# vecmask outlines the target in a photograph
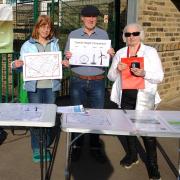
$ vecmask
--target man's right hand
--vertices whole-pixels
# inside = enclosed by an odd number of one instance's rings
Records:
[[[72,57],[72,53],[70,51],[66,51],[65,54],[65,55],[68,60]]]

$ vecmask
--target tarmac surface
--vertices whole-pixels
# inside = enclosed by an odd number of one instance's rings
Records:
[[[88,145],[89,144],[85,143],[82,155],[80,159],[77,163],[72,163],[72,173],[71,180],[130,180],[134,179],[141,180],[149,180],[146,168],[141,158],[139,164],[135,165],[130,169],[125,169],[119,165],[119,162],[124,155],[125,154],[121,144],[116,136],[101,135],[100,137],[104,143],[105,152],[108,158],[108,162],[104,164],[100,164],[95,161],[90,155],[88,149]],[[40,180],[40,165],[32,162],[32,155],[30,141],[30,137],[29,130],[26,135],[22,135],[26,130],[15,130],[15,133],[20,135],[12,135],[11,131],[7,130],[8,134],[7,138],[0,148],[0,180]],[[65,179],[65,170],[64,172],[65,164],[66,136],[66,132],[61,132],[59,141],[55,160],[51,176],[51,180],[61,180]],[[176,168],[178,168],[178,156],[179,138],[158,138],[158,140],[166,152]],[[158,151],[158,161],[160,172],[161,172],[162,180],[176,180],[176,177],[169,167],[159,150]],[[161,103],[158,109],[165,110],[180,110],[180,96],[170,101]],[[89,139],[87,134],[85,139]],[[63,102],[68,103],[66,100]],[[111,104],[108,106],[111,107]]]

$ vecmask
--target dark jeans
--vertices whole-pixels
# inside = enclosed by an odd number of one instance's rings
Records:
[[[51,88],[45,88],[43,89],[37,89],[36,92],[28,92],[28,97],[29,103],[35,103],[50,104],[54,104],[57,96],[57,92],[53,92]],[[30,128],[31,136],[31,145],[33,150],[35,149],[39,149],[39,137],[40,129],[38,128]],[[49,145],[51,144],[50,139],[51,141],[51,132],[52,128],[48,128],[47,131],[47,145]]]
[[[83,104],[84,107],[95,108],[100,109],[104,108],[104,104],[105,88],[105,83],[104,79],[102,80],[84,80],[77,77],[72,77],[70,83],[70,92],[71,102],[74,106],[75,105]],[[100,147],[99,136],[98,134],[91,134],[90,137],[90,146],[93,147]],[[75,145],[77,146],[81,146],[82,144],[83,138],[82,136],[76,140]],[[79,133],[73,133],[73,138],[75,138],[78,134]]]

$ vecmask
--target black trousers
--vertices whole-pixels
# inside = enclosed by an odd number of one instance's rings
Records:
[[[154,137],[142,137],[146,152],[147,156],[147,163],[150,165],[156,165],[157,167],[157,159],[156,142],[156,138]],[[139,92],[135,89],[131,90],[124,90],[122,91],[121,108],[127,110],[133,110],[136,108],[137,92]],[[124,136],[123,139],[123,144],[121,140],[121,142],[125,151],[127,155],[131,156],[133,160],[133,157],[137,157],[137,149],[136,147],[137,137],[133,136]],[[122,139],[120,136],[119,139]]]

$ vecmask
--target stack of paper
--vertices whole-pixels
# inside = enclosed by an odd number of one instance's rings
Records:
[[[83,105],[78,105],[74,106],[58,106],[57,109],[57,113],[85,113],[85,109],[84,109]]]

